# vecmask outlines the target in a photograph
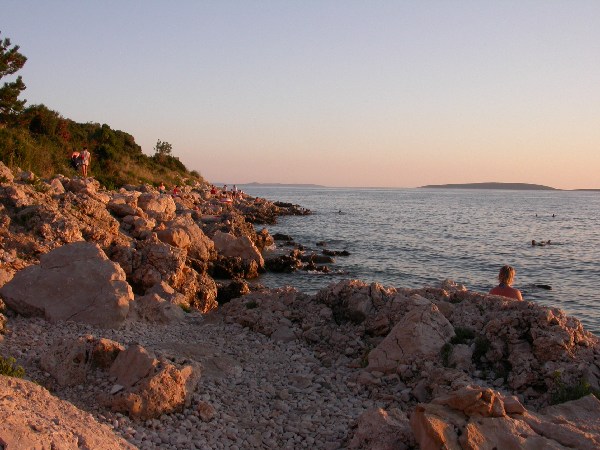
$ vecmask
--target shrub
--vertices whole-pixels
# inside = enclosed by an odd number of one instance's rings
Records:
[[[25,369],[21,366],[16,365],[16,360],[12,357],[5,358],[0,355],[0,374],[13,377],[19,378],[23,378],[25,374]]]
[[[455,335],[450,342],[454,345],[461,344],[465,344],[469,341],[475,338],[475,332],[469,328],[457,327],[453,330],[455,331]]]
[[[59,113],[51,110],[42,105],[32,105],[20,115],[19,125],[14,127],[0,127],[0,160],[12,168],[17,167],[34,172],[40,178],[50,178],[60,173],[72,176],[77,173],[70,165],[70,151],[87,146],[92,154],[90,173],[103,185],[112,190],[125,184],[134,184],[139,180],[152,183],[162,181],[172,184],[179,184],[179,178],[196,177],[203,181],[198,172],[191,174],[176,156],[164,155],[164,160],[145,155],[132,136],[122,131],[111,129],[107,124],[87,123],[78,123],[62,117]]]
[[[250,301],[246,303],[245,304],[246,308],[249,309],[253,309],[257,308],[258,305],[256,301]]]
[[[449,361],[453,351],[453,347],[451,343],[446,343],[441,349],[440,353],[444,367],[449,367],[450,364]]]
[[[560,372],[555,372],[553,375],[556,385],[556,390],[552,393],[550,401],[552,405],[574,400],[584,397],[592,393],[596,398],[600,399],[600,390],[592,388],[588,382],[582,380],[572,385],[565,385],[561,378]]]
[[[491,346],[491,342],[485,337],[477,337],[475,340],[475,347],[473,352],[472,359],[474,362],[478,362],[489,350]]]

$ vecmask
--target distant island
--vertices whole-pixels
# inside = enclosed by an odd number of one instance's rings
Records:
[[[304,187],[325,188],[326,186],[314,184],[295,184],[273,183],[266,183],[250,182],[252,183],[238,184],[238,186],[242,186],[265,187]]]
[[[509,190],[558,190],[555,188],[543,185],[524,183],[512,183],[490,182],[486,182],[482,183],[451,184],[437,185],[429,185],[419,187],[421,188],[432,188],[455,189],[486,189]]]

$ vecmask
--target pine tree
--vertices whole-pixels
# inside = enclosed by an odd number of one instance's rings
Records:
[[[16,80],[12,82],[5,82],[0,89],[0,125],[6,125],[12,122],[16,115],[24,109],[25,100],[18,100],[19,95],[26,87],[22,80],[22,76],[18,76]],[[11,46],[11,42],[9,38],[5,38],[4,40],[0,40],[0,79],[14,74],[24,66],[27,58],[19,52],[19,46]]]

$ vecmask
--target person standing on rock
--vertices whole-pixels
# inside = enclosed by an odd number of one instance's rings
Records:
[[[85,177],[89,176],[88,175],[88,170],[91,158],[91,155],[87,147],[84,147],[83,151],[80,153],[81,161],[82,176]]]
[[[516,274],[516,270],[512,267],[507,264],[500,269],[498,277],[499,281],[499,285],[490,290],[488,294],[498,295],[515,299],[523,302],[522,293],[517,289],[511,287],[514,280]]]
[[[80,152],[76,149],[73,149],[71,156],[71,165],[75,170],[79,171],[80,166],[81,162]]]

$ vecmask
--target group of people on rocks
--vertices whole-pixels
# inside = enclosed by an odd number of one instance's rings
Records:
[[[220,189],[213,185],[211,185],[210,194],[214,196],[218,196],[223,199],[231,199],[231,200],[243,198],[244,192],[239,190],[235,184],[229,191],[228,189],[228,185],[224,184],[222,188]]]
[[[181,191],[178,184],[173,187],[172,194],[170,194],[174,197],[180,196],[181,192]],[[157,188],[160,194],[165,194],[167,193],[167,189],[164,183],[162,181]]]
[[[76,170],[81,173],[81,176],[86,177],[88,176],[88,172],[91,159],[91,154],[89,151],[87,146],[84,146],[81,152],[77,149],[73,149],[71,156],[71,166]]]

